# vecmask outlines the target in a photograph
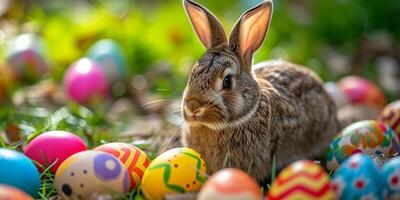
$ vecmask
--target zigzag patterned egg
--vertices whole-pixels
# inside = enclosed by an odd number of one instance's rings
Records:
[[[144,173],[150,162],[149,158],[143,151],[136,147],[132,145],[125,143],[116,142],[114,143],[109,143],[96,147],[94,150],[102,151],[113,155],[119,159],[124,165],[127,169],[130,175],[131,181],[131,188],[133,189],[137,187],[140,183],[144,174]]]
[[[162,199],[167,194],[191,192],[199,190],[205,180],[206,171],[205,162],[197,152],[189,148],[176,148],[165,152],[155,158],[145,172],[142,182],[142,191],[147,199]]]
[[[380,190],[378,169],[377,166],[371,158],[365,154],[359,153],[350,157],[344,162],[340,166],[335,173],[332,179],[332,188],[336,191],[338,195],[341,200],[366,199],[383,199]]]
[[[385,163],[384,165],[380,171],[380,181],[382,190],[384,197],[384,199],[389,199],[391,200],[400,199],[400,157],[396,157]]]
[[[330,145],[327,157],[327,167],[332,170],[334,170],[346,159],[352,155],[356,153],[362,152],[371,155],[378,154],[382,154],[390,155],[400,151],[400,146],[398,138],[392,129],[383,123],[378,121],[372,120],[364,120],[352,124],[343,129],[333,140]]]
[[[278,176],[276,180],[272,185],[268,193],[268,200],[293,200],[306,199],[310,200],[317,199],[336,199],[336,194],[334,190],[330,187],[330,181],[329,177],[323,169],[322,167],[316,164],[311,161],[305,160],[300,160],[290,165],[283,170]]]
[[[99,151],[88,150],[90,151],[82,151],[71,156],[62,163],[58,169],[55,176],[56,189],[62,199],[92,199],[97,195],[110,195],[114,198],[118,199],[124,195],[129,189],[130,183],[129,173],[120,161],[112,155]]]
[[[379,118],[379,120],[388,125],[396,132],[399,138],[400,138],[400,100],[398,100],[391,103],[385,107]]]

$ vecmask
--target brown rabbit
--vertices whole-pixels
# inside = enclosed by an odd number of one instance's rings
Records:
[[[276,156],[276,166],[280,168],[297,159],[308,158],[318,155],[322,155],[338,128],[335,105],[324,89],[322,82],[315,73],[303,67],[281,60],[268,61],[252,66],[253,53],[260,47],[263,42],[269,26],[272,13],[272,2],[268,0],[244,13],[236,23],[228,41],[222,26],[212,13],[200,5],[190,0],[183,0],[185,9],[197,35],[207,51],[193,68],[183,95],[182,106],[182,113],[185,120],[182,129],[182,140],[185,145],[199,152],[205,160],[208,172],[211,174],[224,167],[232,167],[244,170],[260,182],[265,181],[271,174],[273,156]]]

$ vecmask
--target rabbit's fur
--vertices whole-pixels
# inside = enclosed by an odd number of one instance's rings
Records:
[[[280,168],[297,159],[306,158],[321,155],[338,129],[335,104],[325,91],[322,82],[315,73],[303,67],[281,60],[264,62],[252,67],[251,63],[253,53],[261,46],[267,31],[272,13],[272,1],[266,1],[242,15],[232,32],[228,42],[220,23],[210,12],[200,5],[189,0],[183,0],[185,8],[197,34],[207,51],[193,68],[183,95],[182,106],[182,113],[185,120],[182,126],[182,142],[187,146],[199,152],[205,160],[207,167],[207,171],[211,174],[224,167],[232,167],[241,169],[248,173],[261,183],[271,175],[272,160],[275,155],[277,168]]]

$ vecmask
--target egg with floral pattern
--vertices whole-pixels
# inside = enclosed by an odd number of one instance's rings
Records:
[[[351,124],[343,129],[332,141],[327,155],[327,167],[332,170],[334,170],[346,159],[350,156],[356,153],[362,152],[371,155],[377,154],[381,154],[390,155],[400,151],[400,145],[398,137],[392,129],[383,123],[378,121],[372,120],[364,120]]]
[[[400,199],[400,157],[395,157],[384,164],[380,172],[380,180],[382,191],[384,198],[385,199],[396,200]]]
[[[58,169],[55,176],[56,189],[62,199],[89,199],[93,198],[93,195],[110,195],[113,197],[118,198],[123,197],[125,192],[129,191],[130,182],[129,173],[122,163],[113,155],[99,151],[94,151],[90,150],[88,151],[82,151],[71,156],[62,163]]]
[[[336,191],[338,195],[340,200],[367,199],[377,199],[375,200],[383,199],[380,189],[379,178],[379,173],[377,165],[374,162],[368,155],[361,153],[353,155],[341,164],[333,176],[332,181],[332,188]]]

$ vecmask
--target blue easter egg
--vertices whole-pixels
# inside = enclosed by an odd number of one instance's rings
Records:
[[[379,173],[377,165],[374,162],[367,154],[358,153],[350,157],[341,164],[335,173],[333,177],[332,182],[333,187],[337,192],[340,200],[367,199],[383,199],[380,191],[379,178]]]
[[[380,181],[382,188],[382,192],[385,199],[400,199],[400,157],[397,157],[390,160],[384,164],[381,170],[380,175]]]
[[[16,77],[20,79],[32,81],[41,78],[48,70],[48,64],[45,58],[45,50],[42,38],[37,35],[29,33],[19,35],[14,38],[10,39],[6,51],[6,57],[7,63],[13,71]]]
[[[93,59],[99,63],[107,76],[108,80],[112,83],[119,81],[125,77],[126,73],[126,65],[120,46],[114,40],[108,39],[103,39],[98,41],[89,48],[87,55],[89,58]]]
[[[7,149],[0,148],[0,184],[10,185],[20,189],[33,196],[36,195],[40,185],[40,180],[39,173],[36,167],[30,159],[23,154],[19,152]]]

